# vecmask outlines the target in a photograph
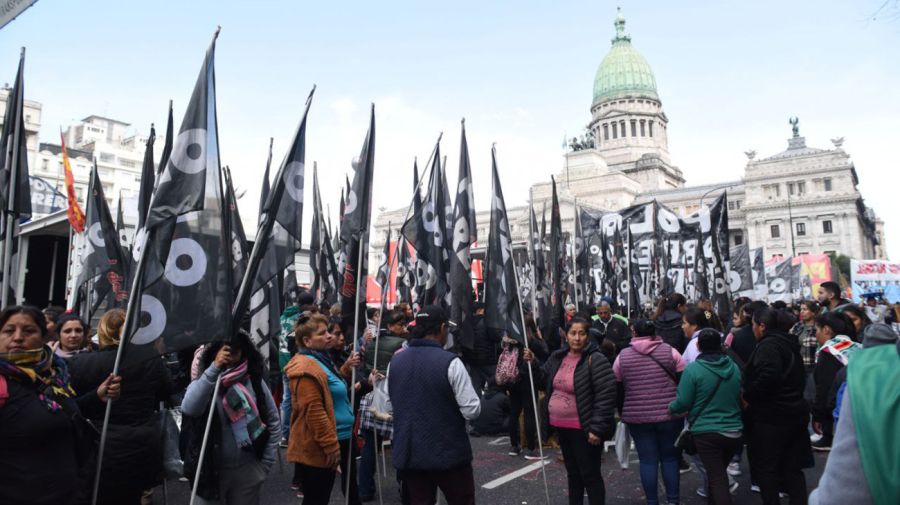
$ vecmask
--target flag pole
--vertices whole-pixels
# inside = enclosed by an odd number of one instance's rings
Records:
[[[572,264],[573,286],[574,291],[573,296],[573,300],[577,311],[580,311],[580,304],[578,298],[578,293],[579,289],[578,282],[578,276],[575,243],[577,239],[576,235],[578,228],[577,224],[578,218],[577,198],[573,198],[573,204],[574,214],[573,229],[571,246],[572,250],[572,258],[571,262]]]
[[[627,265],[628,288],[627,309],[627,318],[631,320],[632,300],[634,293],[634,286],[631,274],[632,253],[632,243],[631,238],[630,223],[626,226],[627,240],[627,246],[628,250],[626,255]]]
[[[393,261],[396,257],[396,254],[391,255],[389,252],[388,256],[385,286],[382,286],[379,311],[379,321],[374,338],[373,361],[373,370],[377,370],[378,362],[377,363],[380,331],[384,319],[385,299],[390,288],[390,274],[393,268]],[[376,477],[380,474],[377,451],[378,449],[378,435],[377,430],[373,429],[373,434],[375,447],[373,449],[375,452],[374,456]],[[377,479],[377,487],[380,505],[383,505],[383,495],[381,479]],[[390,251],[390,239],[391,223],[389,220],[388,227],[388,251]],[[349,499],[349,492],[347,498]]]
[[[193,505],[196,497],[202,468],[208,444],[208,440],[211,430],[211,426],[216,409],[215,400],[219,393],[221,382],[221,373],[216,379],[210,404],[209,413],[206,423],[198,460],[196,473],[192,487],[191,495],[189,504]]]
[[[0,307],[7,308],[9,300],[9,292],[12,287],[10,276],[13,270],[11,263],[12,249],[12,243],[15,222],[19,216],[15,213],[18,195],[17,186],[18,166],[21,128],[18,127],[24,121],[21,117],[17,117],[16,123],[13,127],[13,147],[11,151],[11,163],[7,165],[10,175],[7,198],[7,208],[2,211],[12,210],[6,217],[6,228],[3,257],[3,286]],[[21,86],[18,90],[17,102],[14,106],[19,112],[23,114],[23,99],[24,91]],[[25,56],[25,47],[21,47],[20,68],[25,67],[21,62]],[[18,81],[24,82],[24,76],[20,75]]]
[[[359,340],[355,334],[359,327],[359,302],[360,286],[362,281],[361,268],[363,261],[364,247],[367,243],[366,238],[368,234],[368,230],[364,230],[360,235],[358,249],[357,274],[354,309],[353,344],[353,353],[358,353],[359,347]],[[345,504],[349,505],[350,501],[350,489],[352,479],[356,477],[351,471],[353,459],[353,444],[351,439],[348,445],[348,450],[346,468],[347,470],[345,492]],[[350,404],[352,410],[355,404],[355,388],[357,367],[351,368],[351,380],[349,385],[350,393]]]
[[[541,432],[541,425],[538,411],[533,372],[532,367],[532,363],[528,361],[527,365],[530,389],[529,396],[532,402],[533,411],[535,418],[535,429],[538,443],[539,455],[541,459],[541,471],[547,505],[550,505],[549,490],[547,482],[545,466],[549,463],[544,459],[543,444]],[[512,246],[510,243],[510,258],[512,263],[514,276],[517,302],[518,302],[523,332],[524,349],[529,350],[527,330],[525,324],[525,318],[519,288],[519,284],[518,273],[515,260],[515,256],[512,252]]]
[[[531,270],[532,292],[532,311],[536,316],[538,313],[537,298],[536,267],[536,254],[539,252],[534,248],[535,244],[535,238],[534,221],[531,217],[534,215],[533,188],[529,186],[529,212],[528,216],[529,226],[529,246],[526,250],[531,253]]]

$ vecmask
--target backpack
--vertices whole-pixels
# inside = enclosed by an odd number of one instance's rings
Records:
[[[495,381],[498,386],[512,385],[518,381],[518,349],[514,346],[504,343],[503,348],[498,361],[495,374]]]

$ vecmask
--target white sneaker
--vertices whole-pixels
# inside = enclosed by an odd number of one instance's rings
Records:
[[[813,443],[814,443],[820,440],[821,439],[823,435],[814,433],[810,437],[810,442]]]
[[[755,484],[751,484],[750,490],[755,493],[760,493],[761,491],[759,486]]]
[[[701,487],[696,490],[696,494],[701,497],[706,498],[708,497],[706,489]]]
[[[727,470],[727,474],[734,477],[743,475],[740,467],[740,463],[736,462],[733,462],[728,465]]]
[[[729,486],[729,490],[730,494],[735,495],[739,487],[739,483],[737,481],[733,481]]]

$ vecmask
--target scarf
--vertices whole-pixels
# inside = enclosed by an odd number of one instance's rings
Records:
[[[816,353],[816,361],[818,362],[820,353],[824,352],[830,354],[838,360],[842,365],[846,366],[851,355],[863,347],[859,344],[853,341],[848,337],[843,335],[839,335],[824,343]]]
[[[37,389],[39,400],[52,412],[60,411],[63,407],[55,399],[69,398],[74,397],[75,393],[71,386],[68,371],[64,361],[52,353],[47,346],[38,349],[0,353],[0,398],[0,402],[4,403],[8,397],[8,391],[5,382],[7,378],[31,384]]]
[[[309,356],[319,361],[319,363],[333,373],[336,377],[341,378],[342,376],[328,353],[322,351],[305,348],[300,351],[300,353]]]
[[[243,383],[248,374],[248,360],[243,360],[239,365],[224,372],[221,377],[221,383],[225,390],[222,400],[222,405],[230,423],[233,436],[238,447],[243,448],[249,446],[262,435],[266,427],[260,417],[254,397]]]

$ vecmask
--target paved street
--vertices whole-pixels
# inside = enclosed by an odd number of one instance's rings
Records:
[[[495,437],[471,438],[475,455],[473,462],[478,503],[492,505],[538,505],[545,502],[539,462],[507,456],[508,439]],[[637,471],[637,454],[632,452],[630,469],[620,470],[611,447],[603,460],[604,475],[607,491],[607,505],[644,504],[644,499]],[[302,503],[290,488],[291,468],[286,462],[280,468],[277,464],[264,487],[261,503],[269,505],[285,505]],[[549,457],[546,464],[546,474],[551,503],[555,505],[567,505],[565,469],[556,458],[559,449],[550,449],[545,452]],[[681,477],[682,503],[688,505],[703,505],[707,500],[696,495],[695,491],[700,485],[700,477],[695,471]],[[388,478],[382,478],[384,504],[399,505],[400,501],[388,450],[387,455]],[[745,474],[738,478],[740,485],[735,500],[735,504],[755,504],[760,502],[759,496],[751,492],[745,458],[743,465]],[[168,503],[180,505],[188,503],[190,488],[184,482],[169,482]],[[807,482],[812,490],[826,463],[824,454],[816,453],[816,468],[807,470]],[[337,505],[345,503],[336,483],[330,504]],[[160,487],[155,494],[155,505],[163,503]]]

